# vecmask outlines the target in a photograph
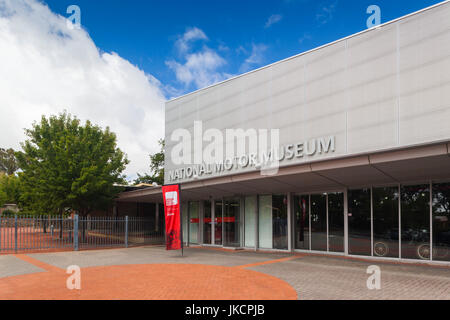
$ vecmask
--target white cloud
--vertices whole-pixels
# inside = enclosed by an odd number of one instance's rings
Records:
[[[246,72],[252,69],[253,68],[261,66],[264,63],[265,59],[264,53],[268,50],[268,46],[264,44],[256,44],[252,43],[252,50],[250,55],[244,62],[241,66],[240,68],[240,72]]]
[[[187,30],[183,35],[179,37],[175,44],[175,45],[181,55],[182,54],[188,52],[190,49],[190,44],[193,42],[200,40],[208,40],[208,39],[205,33],[200,29],[196,27],[195,27],[187,29]]]
[[[197,28],[192,28],[187,30],[183,36],[180,36],[175,45],[179,52],[182,56],[183,62],[180,62],[173,59],[166,61],[166,65],[175,72],[176,79],[188,89],[193,84],[197,89],[202,88],[224,80],[230,77],[230,75],[220,70],[220,69],[227,64],[226,60],[222,57],[214,50],[205,46],[196,51],[192,52],[189,44],[193,40],[206,40],[208,39],[204,32]]]
[[[331,21],[332,20],[337,7],[338,1],[339,0],[334,1],[334,2],[327,5],[323,5],[319,10],[316,15],[316,20],[319,24],[323,25]]]
[[[208,48],[204,48],[201,52],[194,53],[186,55],[186,61],[183,65],[173,60],[171,60],[166,62],[167,66],[175,72],[177,80],[184,84],[186,87],[194,83],[197,88],[205,87],[225,79],[226,75],[216,70],[226,64],[226,61],[214,51]]]
[[[273,25],[281,21],[283,17],[282,15],[278,14],[272,14],[268,19],[265,25],[265,27],[266,29],[271,27]]]
[[[108,126],[117,134],[119,147],[127,154],[131,162],[125,174],[132,176],[137,172],[148,171],[149,162],[148,154],[158,150],[157,140],[164,136],[164,115],[163,111],[165,98],[162,93],[159,81],[130,63],[115,53],[100,52],[87,32],[83,30],[71,30],[67,27],[65,18],[51,12],[48,7],[35,0],[0,0],[0,146],[19,149],[19,143],[25,139],[23,128],[28,128],[43,115],[57,114],[65,109],[83,120],[87,119],[104,127]]]
[[[236,51],[236,54],[240,55],[242,54],[246,54],[244,55],[248,54],[248,53],[244,46],[240,45],[235,51]]]
[[[302,44],[306,41],[311,40],[312,38],[311,34],[307,32],[304,32],[302,36],[300,37],[298,41],[299,41],[300,44]]]

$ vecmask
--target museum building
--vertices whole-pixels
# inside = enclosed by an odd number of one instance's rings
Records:
[[[435,263],[450,263],[450,2],[445,2],[312,50],[169,101],[165,111],[166,144],[165,183],[181,185],[182,216],[185,245],[215,246],[241,249],[308,252],[412,261],[431,261]],[[153,206],[158,217],[163,209],[161,187],[156,187],[121,193],[117,205]],[[209,162],[195,153],[199,150],[205,151],[213,140],[223,147],[224,152],[214,151],[215,161]],[[269,133],[271,142],[276,139],[276,150],[259,141],[256,149],[250,147],[256,133]],[[263,170],[263,158],[276,160],[277,167]],[[182,141],[180,132],[190,133],[190,141]],[[237,157],[226,158],[230,151],[237,151]],[[216,160],[218,154],[223,155],[222,162]]]

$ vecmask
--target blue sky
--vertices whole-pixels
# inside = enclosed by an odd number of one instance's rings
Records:
[[[377,4],[381,9],[383,23],[440,2],[436,0],[292,0],[267,1],[255,0],[190,0],[148,0],[45,0],[49,7],[56,13],[67,16],[66,10],[69,5],[76,4],[81,8],[82,18],[81,22],[99,48],[107,52],[115,52],[132,63],[158,79],[166,89],[165,93],[166,97],[182,94],[197,89],[203,85],[251,70],[294,55],[365,29],[368,16],[365,11],[369,5]],[[205,48],[217,58],[223,58],[206,71],[212,74],[211,78],[199,83],[177,80],[174,62],[181,66],[186,63],[187,55],[204,52]],[[191,41],[188,52],[181,53],[176,43],[188,30],[196,28],[204,34]]]
[[[148,155],[159,151],[158,140],[165,136],[165,101],[214,83],[300,53],[363,30],[369,16],[366,12],[369,5],[379,5],[383,23],[437,3],[438,0],[297,0],[266,1],[262,0],[177,0],[0,0],[0,147],[20,149],[20,143],[26,139],[23,128],[28,128],[43,115],[49,116],[66,110],[82,120],[89,120],[103,127],[109,126],[117,135],[119,147],[126,153],[131,161],[125,174],[131,178],[148,171]],[[79,5],[82,29],[73,29],[67,22],[69,5]]]

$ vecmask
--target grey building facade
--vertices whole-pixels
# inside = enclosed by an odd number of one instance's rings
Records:
[[[446,1],[435,6],[321,47],[167,102],[166,107],[166,184],[180,183],[182,188],[184,241],[189,244],[265,250],[278,250],[321,253],[450,264],[450,3]],[[119,202],[162,203],[160,187],[123,193]],[[268,156],[276,161],[276,167],[265,168],[261,159]],[[275,133],[263,143],[259,133]],[[210,148],[214,139],[215,146],[222,146],[222,153]],[[268,147],[268,140],[277,142],[275,150]],[[190,140],[182,139],[179,132],[189,133]]]

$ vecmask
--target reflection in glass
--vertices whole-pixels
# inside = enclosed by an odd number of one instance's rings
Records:
[[[244,225],[245,231],[244,229],[244,234],[245,242],[244,240],[245,247],[255,247],[256,239],[255,241],[256,233],[256,222],[257,196],[249,196],[245,198],[245,202]]]
[[[398,187],[389,187],[385,188],[373,188],[373,210],[374,246],[374,256],[383,257],[388,257],[399,258],[399,231],[398,224],[399,214],[398,210],[399,198],[399,192]]]
[[[198,238],[199,218],[199,202],[189,202],[189,242],[194,244],[198,244]]]
[[[348,252],[352,255],[360,255],[371,256],[371,198],[370,200],[371,193],[370,189],[351,190],[348,191]]]
[[[444,184],[437,184],[433,185],[433,259],[440,261],[450,261],[450,190],[450,186],[449,182]]]
[[[401,250],[401,258],[414,259],[430,260],[430,210],[429,206],[430,202],[430,194],[429,185],[419,185],[417,186],[406,186],[402,187],[401,200],[401,237],[402,241]]]
[[[310,250],[309,239],[309,196],[294,196],[294,212],[295,226],[294,224],[295,232],[295,249]]]
[[[240,199],[232,199],[224,201],[224,215],[222,223],[224,224],[224,246],[236,247],[240,247],[239,227],[240,207]]]
[[[223,215],[222,211],[223,211],[222,201],[215,201],[215,213],[214,230],[215,236],[214,243],[217,245],[222,245],[222,221]]]
[[[206,244],[211,244],[212,238],[211,240],[212,226],[212,219],[211,206],[211,202],[209,201],[204,201],[204,213],[203,224],[204,228],[203,239],[203,243]]]
[[[272,208],[272,195],[259,195],[258,214],[258,220],[259,228],[258,226],[259,246],[260,248],[269,249],[273,249],[273,224],[272,213],[273,215]]]
[[[344,193],[328,193],[328,217],[329,221],[328,225],[329,243],[329,252],[344,252]]]
[[[272,195],[272,214],[273,236],[273,248],[278,249],[288,249],[287,226],[287,196],[283,195]]]
[[[188,222],[187,224],[188,218],[188,203],[182,203],[181,208],[182,227],[182,239],[184,243],[188,243]]]
[[[327,251],[327,230],[326,207],[326,195],[311,195],[311,250],[320,251]]]

